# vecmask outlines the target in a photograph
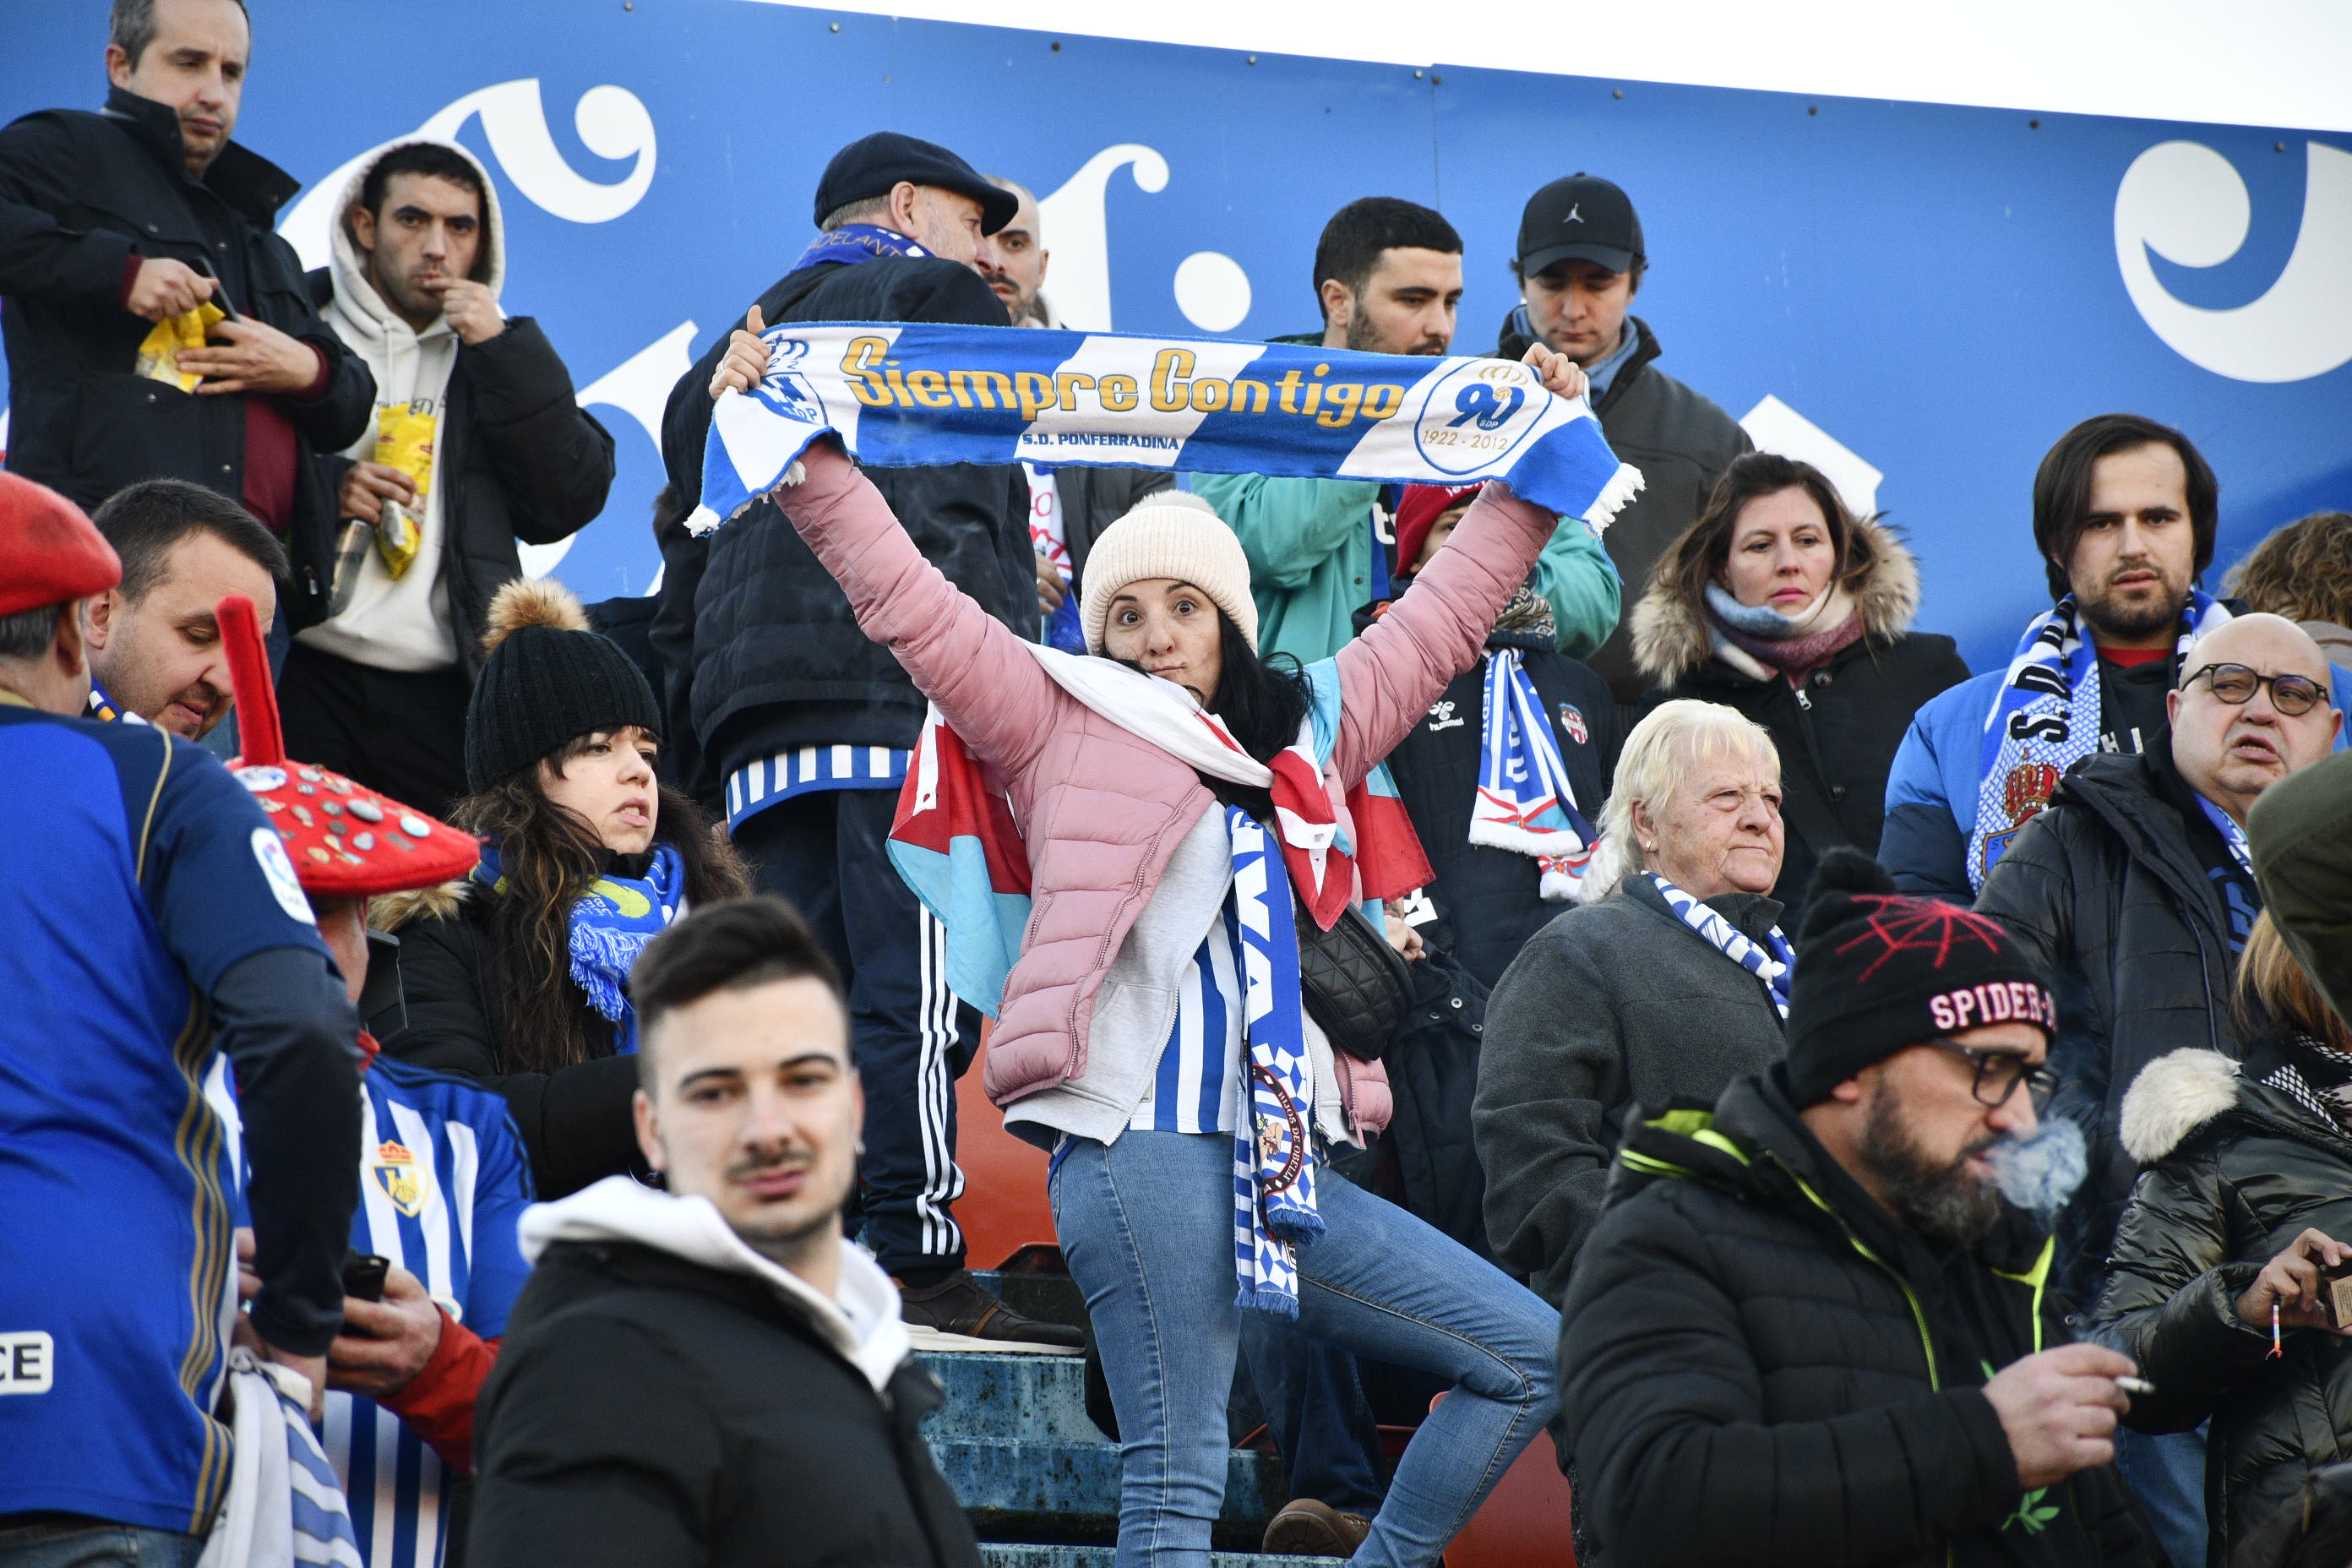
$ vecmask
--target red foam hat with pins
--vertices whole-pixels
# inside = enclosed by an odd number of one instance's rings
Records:
[[[256,797],[282,837],[304,890],[314,898],[361,898],[439,884],[465,875],[478,864],[481,847],[475,837],[333,772],[287,759],[279,717],[255,605],[245,595],[230,595],[218,603],[216,615],[230,668],[243,754],[229,764],[232,772]]]

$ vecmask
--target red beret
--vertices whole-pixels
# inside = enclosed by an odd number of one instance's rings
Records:
[[[0,472],[0,616],[77,600],[113,588],[121,580],[121,567],[116,552],[77,505],[58,492],[14,474]]]
[[[247,597],[232,595],[220,602],[215,612],[230,665],[243,754],[229,764],[232,772],[257,799],[283,840],[304,892],[313,898],[361,898],[438,884],[467,874],[479,861],[480,846],[475,837],[335,773],[285,758],[279,718],[255,606]]]
[[[1458,487],[1412,486],[1405,489],[1396,512],[1397,571],[1400,575],[1412,573],[1428,532],[1446,510],[1476,498],[1480,485]]]

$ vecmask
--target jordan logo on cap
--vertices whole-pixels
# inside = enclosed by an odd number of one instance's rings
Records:
[[[1562,220],[1563,224],[1571,223],[1580,223],[1582,220],[1580,216],[1580,204],[1572,204],[1570,211]]]

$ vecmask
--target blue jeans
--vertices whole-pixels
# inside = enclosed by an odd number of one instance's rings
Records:
[[[194,1568],[205,1546],[204,1538],[176,1532],[104,1522],[78,1516],[50,1515],[37,1522],[15,1522],[0,1517],[0,1568]]]
[[[1259,1310],[1242,1313],[1241,1354],[1250,1372],[1269,1432],[1286,1467],[1290,1498],[1317,1500],[1341,1512],[1370,1517],[1383,1497],[1377,1468],[1381,1445],[1376,1419],[1364,1393],[1355,1357],[1308,1338],[1296,1324]],[[1318,1184],[1338,1178],[1318,1171]]]
[[[1225,1416],[1240,1333],[1233,1223],[1233,1140],[1229,1135],[1128,1131],[1112,1146],[1074,1138],[1048,1181],[1063,1254],[1087,1302],[1122,1434],[1122,1480],[1118,1568],[1207,1568],[1212,1525],[1222,1506],[1229,1454]],[[1355,1563],[1403,1567],[1433,1563],[1524,1447],[1554,1415],[1558,1314],[1537,1297],[1422,1221],[1325,1171],[1318,1173],[1318,1202],[1328,1234],[1299,1252],[1301,1329],[1309,1337],[1367,1356],[1429,1371],[1455,1384],[1409,1445]]]
[[[2146,1522],[2177,1568],[2195,1568],[2208,1560],[2209,1538],[2206,1512],[2206,1429],[2201,1426],[2195,1430],[2150,1436],[2122,1428],[2116,1433],[2116,1468],[2139,1507]]]

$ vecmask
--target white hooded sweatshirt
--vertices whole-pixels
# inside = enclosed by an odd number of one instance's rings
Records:
[[[521,1253],[534,1266],[547,1247],[561,1241],[635,1242],[710,1269],[754,1278],[806,1311],[828,1342],[880,1392],[911,1352],[910,1339],[900,1315],[900,1296],[886,1273],[862,1247],[843,1238],[838,1285],[831,1297],[761,1255],[738,1237],[708,1198],[659,1193],[625,1175],[614,1175],[555,1203],[534,1205],[524,1212],[518,1227]]]
[[[347,586],[339,579],[334,596],[342,607],[321,624],[297,634],[305,645],[372,668],[404,672],[448,669],[458,663],[458,652],[444,574],[445,490],[436,439],[421,478],[424,493],[417,555],[404,573],[395,579],[373,547],[339,559],[338,576],[357,574]],[[446,415],[446,389],[462,342],[443,317],[419,333],[384,301],[366,277],[364,258],[352,235],[350,220],[370,168],[393,147],[436,140],[411,135],[383,144],[362,163],[343,191],[331,233],[332,300],[320,312],[329,326],[370,369],[376,384],[376,418],[341,455],[358,461],[380,461],[377,441],[390,414],[437,422]],[[470,277],[498,295],[504,278],[504,239],[500,205],[488,174],[470,152],[456,142],[445,142],[479,173],[485,198],[481,244]]]

